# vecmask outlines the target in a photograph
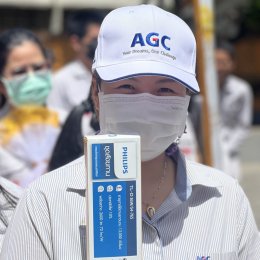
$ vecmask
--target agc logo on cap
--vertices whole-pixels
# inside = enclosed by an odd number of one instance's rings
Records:
[[[160,43],[165,50],[170,51],[170,46],[169,48],[166,44],[166,41],[168,41],[171,39],[170,37],[165,35],[160,38],[159,35],[159,33],[152,32],[148,34],[147,35],[145,38],[145,42],[143,36],[141,33],[136,33],[134,37],[132,42],[131,47],[135,47],[136,44],[141,44],[139,45],[144,46],[147,44],[153,47],[159,47],[160,45]]]

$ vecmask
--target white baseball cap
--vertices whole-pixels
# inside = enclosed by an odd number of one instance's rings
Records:
[[[193,92],[198,93],[199,88],[195,73],[196,53],[196,44],[194,36],[188,25],[182,20],[174,14],[167,12],[158,7],[151,5],[139,5],[119,8],[114,10],[107,15],[103,21],[100,30],[98,38],[98,43],[95,54],[92,70],[97,72],[102,80],[110,82],[117,81],[122,79],[144,75],[157,75],[169,77],[181,83]]]

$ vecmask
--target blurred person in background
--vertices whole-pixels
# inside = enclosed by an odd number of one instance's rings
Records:
[[[91,68],[97,43],[97,38],[101,21],[101,16],[96,13],[84,12],[78,12],[69,17],[67,27],[71,45],[76,55],[76,59],[68,64],[56,73],[53,81],[54,87],[48,99],[48,105],[60,112],[63,118],[66,118],[54,149],[49,166],[49,170],[55,169],[77,158],[83,154],[83,146],[82,139],[84,135],[90,134],[94,134],[99,128],[94,111],[90,93],[91,77]]]
[[[7,151],[7,150],[0,146],[0,177],[3,176],[7,179],[10,179],[19,172],[20,175],[26,174],[27,170],[27,167],[25,162],[20,160]]]
[[[87,99],[89,93],[91,82],[91,67],[97,42],[97,38],[102,19],[97,13],[80,11],[70,16],[67,23],[67,29],[69,36],[69,40],[76,57],[75,60],[66,65],[55,74],[53,78],[53,88],[47,101],[47,105],[52,108],[53,108],[59,112],[64,120],[74,107]]]
[[[36,178],[46,172],[48,162],[59,132],[59,118],[57,113],[46,108],[45,103],[51,88],[51,74],[49,61],[47,52],[40,41],[35,34],[26,29],[20,28],[15,28],[5,31],[0,34],[0,91],[5,97],[10,108],[7,113],[0,121],[0,145],[13,159],[6,160],[5,167],[0,167],[0,174],[21,186],[25,187]],[[3,171],[8,167],[13,170],[13,160],[20,161],[24,170]]]
[[[253,95],[251,87],[246,81],[234,75],[233,73],[235,66],[234,58],[235,54],[233,46],[227,42],[218,42],[216,47],[215,54],[216,64],[219,86],[219,107],[221,124],[220,133],[221,144],[223,152],[223,171],[240,180],[241,176],[241,171],[239,154],[242,143],[246,140],[252,123],[253,101]]]
[[[99,129],[99,123],[96,115],[91,97],[91,90],[87,99],[73,108],[62,127],[61,132],[59,136],[51,157],[48,169],[51,171],[66,164],[83,155],[83,136],[88,135],[95,134]]]

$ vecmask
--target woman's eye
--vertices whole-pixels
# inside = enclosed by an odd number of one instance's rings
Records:
[[[130,90],[134,90],[134,87],[133,86],[128,84],[123,84],[125,85],[121,85],[116,88],[119,89]]]
[[[166,93],[167,95],[167,93],[171,94],[175,94],[175,91],[172,89],[166,87],[164,88],[160,88],[159,91],[161,93]]]
[[[20,68],[18,68],[14,70],[13,70],[11,74],[12,74],[12,76],[22,75],[26,73],[27,71],[28,70],[24,67]]]
[[[34,66],[33,64],[33,69],[34,71],[38,71],[42,70],[46,68],[46,65],[44,64],[35,64]]]
[[[135,87],[133,85],[127,84],[123,84],[118,86],[114,89],[120,93],[125,94],[133,94],[135,91]]]
[[[109,86],[110,85],[104,85],[102,88],[105,94],[113,94],[111,93],[118,94],[134,94],[136,90],[133,84],[123,83],[120,83]]]

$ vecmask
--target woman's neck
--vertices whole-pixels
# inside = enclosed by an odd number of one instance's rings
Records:
[[[152,160],[148,161],[142,162],[142,202],[143,212],[146,212],[148,206],[152,206],[156,210],[157,210],[173,189],[175,184],[175,180],[176,170],[175,163],[164,153]]]

